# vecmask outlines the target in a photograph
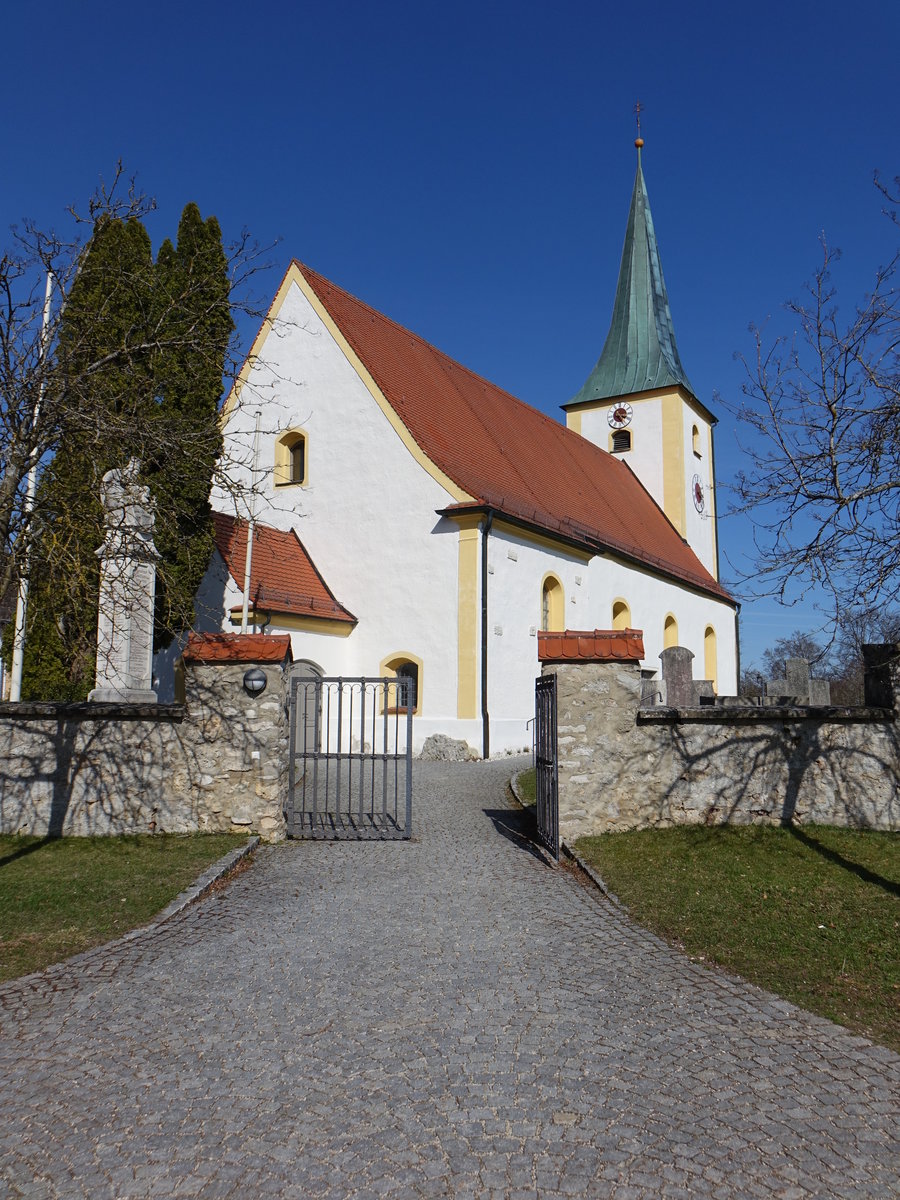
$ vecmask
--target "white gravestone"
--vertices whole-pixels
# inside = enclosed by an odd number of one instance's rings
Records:
[[[106,535],[104,543],[97,552],[101,566],[95,687],[89,695],[89,700],[134,703],[155,703],[158,699],[152,688],[152,659],[156,566],[159,556],[153,541],[154,514],[148,488],[138,483],[139,460],[132,458],[126,468],[111,470],[104,475],[101,486],[101,498],[105,512]]]

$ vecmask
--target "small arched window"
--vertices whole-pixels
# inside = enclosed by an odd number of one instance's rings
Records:
[[[614,630],[623,630],[631,627],[631,612],[629,604],[623,599],[619,599],[614,602],[612,612],[612,626]]]
[[[693,425],[692,430],[692,447],[694,455],[698,458],[702,457],[700,445],[700,433],[697,425]]]
[[[563,630],[565,626],[564,590],[560,581],[555,575],[549,575],[544,578],[542,585],[541,606],[541,630],[559,632]]]
[[[614,454],[625,453],[630,451],[632,447],[632,438],[631,431],[627,430],[615,430],[611,436],[611,452]]]
[[[387,699],[388,711],[405,713],[411,709],[414,714],[419,712],[421,704],[422,661],[411,654],[397,654],[382,661],[380,669],[382,677],[394,677],[397,681],[397,686],[390,685],[387,689]]]
[[[678,645],[678,627],[676,618],[672,614],[668,614],[665,619],[664,628],[664,650]]]
[[[418,701],[418,665],[411,662],[406,662],[397,667],[396,676],[400,684],[398,688],[398,704],[402,709],[411,708],[415,711]]]
[[[717,640],[714,628],[709,624],[704,631],[704,668],[705,678],[712,682],[714,692],[717,692]]]
[[[308,469],[307,436],[303,430],[288,430],[280,435],[276,442],[275,465],[275,486],[305,485],[308,481]]]

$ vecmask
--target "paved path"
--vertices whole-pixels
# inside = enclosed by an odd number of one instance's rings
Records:
[[[746,1198],[867,1197],[885,1200],[900,1194],[897,1100],[900,1059],[772,997],[702,968],[661,944],[564,871],[553,870],[496,828],[504,816],[505,763],[419,768],[416,802],[417,841],[411,844],[293,844],[261,850],[252,869],[152,934],[45,974],[36,985],[0,988],[0,1189],[15,1197],[404,1197],[683,1197]]]

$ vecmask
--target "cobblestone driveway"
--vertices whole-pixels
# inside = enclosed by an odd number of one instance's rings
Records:
[[[0,988],[0,1189],[15,1197],[542,1197],[891,1198],[899,1192],[896,1100],[900,1058],[760,992],[705,970],[657,942],[565,872],[552,870],[500,830],[508,764],[417,767],[414,843],[293,844],[261,850],[250,872],[149,935],[44,974],[38,983]]]

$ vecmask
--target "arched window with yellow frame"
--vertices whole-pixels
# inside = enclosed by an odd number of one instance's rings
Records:
[[[677,621],[674,615],[670,613],[666,616],[664,624],[664,640],[663,638],[664,650],[678,645],[678,626]]]
[[[702,457],[699,428],[696,424],[692,426],[692,446],[693,454],[698,458]]]
[[[717,639],[715,629],[709,624],[704,631],[704,668],[705,678],[712,682],[713,689],[716,693],[718,686],[717,675]]]
[[[631,627],[631,611],[628,602],[621,598],[619,598],[614,601],[612,608],[612,628],[615,630],[623,630]]]
[[[382,660],[379,670],[382,677],[397,678],[397,686],[389,685],[387,692],[388,711],[406,712],[410,707],[414,715],[419,713],[422,704],[423,662],[419,657],[407,652],[397,652]]]
[[[548,573],[542,581],[541,602],[541,629],[545,631],[560,632],[565,629],[565,602],[563,585],[557,576]]]
[[[274,479],[276,486],[304,485],[308,484],[308,437],[303,429],[290,429],[277,436],[275,448]]]

